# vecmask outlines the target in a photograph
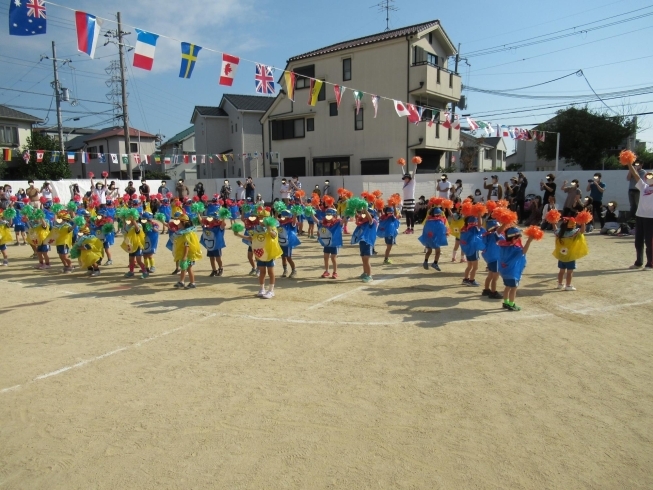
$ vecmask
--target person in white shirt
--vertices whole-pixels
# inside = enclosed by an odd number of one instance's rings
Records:
[[[632,177],[636,182],[636,186],[640,193],[636,216],[635,244],[636,252],[636,262],[630,267],[633,269],[641,269],[643,265],[646,270],[653,270],[653,171],[647,171],[642,179],[637,170],[636,171],[631,163],[628,166]],[[646,255],[646,263],[643,264],[644,252],[644,248]]]
[[[448,177],[446,174],[442,174],[441,179],[437,184],[438,197],[445,199],[449,199],[452,186],[451,182],[448,181]]]
[[[236,199],[240,201],[241,200],[245,200],[245,188],[242,183],[241,181],[237,181]]]
[[[415,216],[415,192],[416,180],[414,176],[407,172],[405,166],[401,166],[404,174],[402,178],[404,184],[403,187],[403,201],[402,212],[406,218],[406,225],[407,227],[403,234],[414,234]]]
[[[41,192],[42,197],[43,197],[48,201],[52,201],[53,197],[53,193],[51,185],[49,181],[45,181],[42,187]]]
[[[106,196],[107,190],[106,192],[105,184],[98,182],[94,184],[93,178],[91,178],[91,187],[93,199],[97,199],[100,204],[106,204]],[[106,178],[105,181],[106,184]]]
[[[284,203],[288,204],[290,197],[290,186],[285,178],[281,180],[280,195],[280,196]]]
[[[112,201],[116,201],[120,196],[120,191],[118,187],[116,186],[115,181],[111,181],[111,182],[108,186],[106,193],[107,199]],[[106,184],[106,179],[105,182]]]

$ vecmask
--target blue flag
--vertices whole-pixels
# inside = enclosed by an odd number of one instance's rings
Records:
[[[193,44],[182,42],[181,47],[182,56],[180,72],[178,77],[185,78],[190,78],[196,62],[199,52],[202,48],[199,46]]]
[[[26,36],[45,34],[47,25],[45,0],[11,0],[9,11],[9,35]]]

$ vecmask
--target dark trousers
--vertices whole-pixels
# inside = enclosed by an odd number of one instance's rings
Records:
[[[595,222],[598,219],[600,223],[600,227],[603,228],[605,221],[602,215],[602,208],[603,206],[601,201],[594,201],[593,206],[593,217]]]
[[[639,189],[630,189],[628,193],[630,209],[629,214],[630,214],[629,219],[635,218],[639,202],[640,193]]]
[[[518,219],[521,223],[525,218],[525,200],[518,199],[517,201],[516,199],[516,205],[517,209]]]
[[[407,228],[412,229],[414,228],[415,222],[415,215],[414,211],[405,211],[406,224]]]
[[[653,267],[653,218],[648,218],[636,217],[636,222],[635,245],[637,256],[635,265],[639,266],[643,265],[644,249],[646,253],[646,261],[645,265],[648,267]]]

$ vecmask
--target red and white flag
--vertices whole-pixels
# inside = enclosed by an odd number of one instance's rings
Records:
[[[479,128],[479,126],[474,120],[469,117],[466,118],[471,131],[475,130]]]
[[[185,164],[188,164],[189,162],[189,155],[183,155],[183,160]]]
[[[134,162],[138,165],[140,165],[141,161],[141,159],[140,154],[137,153],[132,155]]]
[[[377,116],[380,97],[376,95],[371,95],[372,102],[374,109],[374,118],[378,117]]]
[[[212,155],[209,155],[208,159],[210,164],[213,164],[213,159]]]
[[[452,128],[451,127],[450,114],[449,112],[445,112],[444,117],[444,121],[442,122],[442,126],[446,129]]]
[[[137,41],[135,47],[133,61],[134,66],[148,71],[152,70],[157,40],[159,36],[156,34],[150,33],[139,29],[135,29],[137,34]]]
[[[460,121],[460,117],[459,115],[455,115],[454,118],[453,129],[458,130],[460,130],[461,126]]]
[[[342,98],[343,95],[346,89],[346,87],[342,87],[338,85],[334,85],[334,91],[336,99],[337,107],[339,108]]]
[[[410,112],[404,103],[400,101],[394,100],[393,99],[395,109],[399,117],[409,116]]]
[[[148,155],[144,154],[143,156],[142,154],[142,160],[145,164],[150,165],[151,163],[150,159],[150,155]]]
[[[196,164],[197,162],[197,160],[196,155],[192,155],[191,158],[191,163]]]
[[[44,151],[42,150],[37,150],[36,153],[36,159],[37,163],[41,163],[43,161],[44,155]]]
[[[222,60],[222,67],[219,81],[219,85],[232,86],[238,68],[239,62],[239,58],[225,53],[223,53]]]
[[[171,157],[166,156],[165,158],[164,156],[164,164],[166,165],[170,165],[171,163]]]
[[[201,155],[200,159],[200,163],[203,164],[205,164],[205,155]]]
[[[543,142],[545,142],[545,133],[544,131],[540,131],[537,136],[538,141]]]

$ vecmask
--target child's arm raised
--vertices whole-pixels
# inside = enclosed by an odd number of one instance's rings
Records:
[[[523,247],[523,254],[526,255],[533,240],[533,238],[531,237],[529,237],[526,243]]]

